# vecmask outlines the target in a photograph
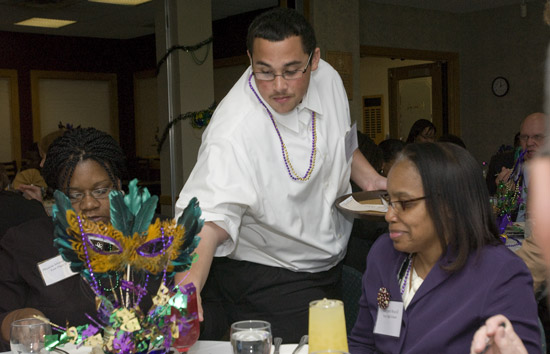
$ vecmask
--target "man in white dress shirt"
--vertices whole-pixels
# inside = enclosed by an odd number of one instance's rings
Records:
[[[293,10],[278,8],[260,15],[250,25],[247,40],[248,54],[251,64],[217,108],[204,135],[197,162],[176,203],[176,213],[180,214],[191,198],[197,196],[206,222],[200,234],[201,241],[196,251],[199,257],[188,274],[178,274],[175,281],[193,282],[201,293],[202,303],[199,317],[203,320],[202,339],[219,339],[234,321],[249,319],[262,319],[271,322],[273,335],[283,337],[285,342],[296,342],[307,331],[309,302],[316,299],[340,297],[341,262],[344,257],[352,223],[336,210],[334,202],[337,197],[350,192],[350,177],[364,190],[386,189],[386,181],[371,166],[357,148],[356,139],[351,126],[348,102],[341,78],[329,64],[321,60],[313,29],[302,16]]]

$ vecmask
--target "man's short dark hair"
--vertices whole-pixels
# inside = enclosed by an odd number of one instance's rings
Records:
[[[252,22],[248,28],[247,43],[247,48],[250,54],[253,55],[253,43],[255,38],[261,38],[273,42],[277,42],[293,36],[300,36],[302,41],[302,46],[305,54],[310,54],[316,47],[316,40],[313,28],[301,14],[294,10],[286,8],[275,8],[257,16]]]

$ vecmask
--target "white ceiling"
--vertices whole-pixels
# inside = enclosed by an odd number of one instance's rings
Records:
[[[136,6],[129,6],[113,5],[91,2],[84,0],[0,0],[0,31],[50,34],[54,35],[125,39],[138,37],[154,33],[155,4],[151,2]],[[279,0],[212,0],[212,16],[214,20],[245,12],[277,6]],[[15,25],[13,24],[31,17],[43,17],[78,21],[74,24],[57,29],[45,29]],[[165,0],[154,0],[163,4]]]
[[[154,20],[155,6],[152,2],[133,7],[96,3],[85,0],[0,0],[0,31],[52,34],[56,35],[127,39],[154,33]],[[369,0],[373,2],[459,13],[469,12],[515,4],[519,5],[523,0]],[[244,12],[276,6],[279,0],[212,0],[212,16],[214,20]],[[74,20],[78,23],[58,29],[40,29],[29,27],[12,25],[14,23],[32,17],[41,17]],[[546,1],[544,0],[528,0],[532,1]]]

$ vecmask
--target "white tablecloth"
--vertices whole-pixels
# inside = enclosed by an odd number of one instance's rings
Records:
[[[232,348],[230,342],[218,341],[199,341],[192,346],[188,352],[188,354],[233,354]],[[282,344],[280,350],[280,354],[291,354],[294,349],[296,348],[297,344]],[[308,354],[308,347],[306,344],[299,352],[299,354]],[[11,354],[11,352],[3,352],[2,354]]]
[[[191,354],[233,354],[232,348],[230,342],[212,341],[199,341],[191,347],[188,353]],[[282,344],[280,350],[280,354],[291,354],[294,349],[296,348],[297,344]],[[308,354],[308,347],[306,344],[299,352],[299,354]],[[272,350],[273,353],[273,347]]]

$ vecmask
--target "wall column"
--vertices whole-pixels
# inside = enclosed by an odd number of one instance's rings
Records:
[[[192,53],[179,50],[173,53],[162,68],[158,78],[159,106],[159,125],[162,131],[169,121],[175,119],[181,114],[203,110],[209,107],[214,102],[213,68],[213,56],[212,43]],[[157,59],[162,58],[169,47],[176,45],[187,46],[193,46],[207,39],[212,35],[211,1],[176,0],[157,0],[156,32],[157,52]],[[169,141],[165,143],[161,152],[161,194],[162,213],[166,215],[172,215],[173,206],[182,187],[195,164],[198,150],[200,146],[203,129],[199,130],[191,127],[189,120],[184,120],[175,124],[172,130],[172,154]],[[166,18],[172,28],[166,28]],[[164,9],[167,1],[169,10]],[[166,32],[170,33],[168,42]],[[168,67],[171,74],[168,78]]]

